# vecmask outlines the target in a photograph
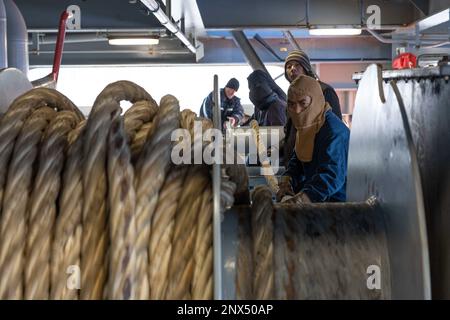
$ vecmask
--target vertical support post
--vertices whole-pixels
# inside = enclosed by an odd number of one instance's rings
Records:
[[[213,229],[214,269],[214,300],[222,300],[222,255],[221,232],[220,194],[221,192],[221,168],[220,163],[213,163],[213,210],[214,208],[213,217]],[[221,109],[220,103],[221,103],[219,86],[218,81],[218,75],[214,75],[214,94],[213,99],[214,103],[213,110],[213,121],[215,129],[222,131],[221,124]]]

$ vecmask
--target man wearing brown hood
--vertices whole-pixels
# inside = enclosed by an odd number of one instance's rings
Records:
[[[350,131],[343,122],[333,113],[329,104],[325,99],[319,82],[312,77],[301,75],[291,83],[288,92],[288,113],[296,130],[296,135],[294,153],[288,164],[280,185],[280,190],[277,195],[277,201],[286,200],[293,203],[310,202],[346,202],[346,189],[347,161]]]
[[[285,61],[285,77],[291,84],[299,75],[306,75],[313,78],[318,79],[318,78],[313,69],[308,55],[303,50],[293,50],[288,55]],[[329,85],[323,82],[319,81],[320,86],[326,102],[328,102],[336,116],[340,119],[342,119],[341,109],[338,97],[334,89]],[[288,119],[285,129],[285,150],[284,154],[286,161],[291,158],[295,141],[295,128],[292,124],[291,119]]]

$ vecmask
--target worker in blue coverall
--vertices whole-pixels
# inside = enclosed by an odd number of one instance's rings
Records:
[[[286,170],[281,179],[280,190],[277,194],[277,201],[293,203],[322,202],[346,202],[347,162],[350,132],[346,126],[332,111],[330,105],[326,102],[319,82],[315,79],[305,75],[301,75],[292,82],[288,90],[288,113],[296,130],[295,151],[287,166]]]
[[[222,128],[226,130],[226,122],[230,123],[231,127],[235,127],[239,125],[242,121],[244,116],[244,111],[239,99],[235,94],[239,88],[239,82],[236,78],[231,78],[223,89],[220,90],[221,107],[221,114]],[[211,92],[204,100],[200,109],[200,116],[206,118],[213,119],[213,92]]]

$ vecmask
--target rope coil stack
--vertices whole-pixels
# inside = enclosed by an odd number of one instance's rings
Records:
[[[97,98],[87,121],[71,101],[56,91],[48,89],[34,89],[16,99],[0,120],[0,299],[213,299],[213,197],[210,167],[206,165],[174,165],[171,160],[172,143],[171,136],[176,129],[187,129],[194,147],[201,137],[194,136],[194,122],[201,120],[203,132],[213,127],[211,122],[187,110],[181,112],[177,99],[169,95],[163,97],[158,105],[144,89],[130,82],[120,81],[107,86]],[[236,194],[241,205],[239,251],[236,277],[237,299],[278,299],[347,298],[386,299],[390,297],[389,261],[386,249],[385,227],[376,203],[316,204],[273,204],[272,191],[276,190],[276,178],[269,176],[272,189],[262,186],[257,187],[252,196],[252,207],[248,206],[248,178],[244,165],[227,165],[222,167],[221,194],[221,214],[235,203]],[[382,274],[382,291],[371,291],[366,288],[367,268],[371,265],[381,266]],[[122,99],[132,102],[132,106],[123,116],[120,106]],[[256,137],[260,154],[265,154],[258,133]],[[203,152],[211,141],[201,141]],[[269,164],[263,161],[263,166],[269,169]]]
[[[96,100],[87,121],[75,106],[61,94],[51,89],[34,89],[15,100],[0,122],[0,299],[213,299],[212,186],[210,168],[205,165],[186,165],[176,166],[171,163],[172,132],[180,127],[193,133],[195,114],[185,111],[180,114],[178,99],[169,95],[162,98],[159,106],[145,90],[131,82],[119,81],[106,87]],[[224,172],[223,182],[224,209],[232,205],[235,185]],[[133,106],[123,115],[119,104],[122,99],[132,102]],[[211,122],[202,119],[203,129],[212,128]],[[80,279],[79,288],[71,282],[77,275]],[[78,267],[80,274],[73,273]]]

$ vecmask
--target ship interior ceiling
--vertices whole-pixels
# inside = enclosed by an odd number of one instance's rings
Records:
[[[231,35],[231,30],[242,30],[259,57],[267,65],[282,66],[284,58],[294,45],[298,45],[307,52],[317,72],[323,80],[330,83],[338,90],[356,90],[356,85],[351,77],[354,72],[362,71],[371,63],[378,63],[388,67],[399,46],[406,47],[408,52],[422,51],[415,43],[415,36],[411,34],[411,27],[416,21],[446,8],[446,0],[417,1],[403,0],[388,1],[378,0],[328,0],[314,1],[304,0],[264,1],[218,0],[158,1],[161,7],[195,47],[195,53],[190,50],[172,33],[167,30],[140,0],[120,1],[66,0],[62,1],[42,0],[38,2],[15,0],[27,25],[30,68],[53,65],[58,21],[61,11],[73,5],[80,7],[80,26],[68,27],[64,48],[63,66],[122,65],[234,65],[247,65],[246,57]],[[124,36],[151,36],[159,39],[159,44],[150,46],[111,46],[107,39]],[[345,36],[311,36],[308,29],[340,26],[363,28],[361,35]],[[434,44],[448,37],[448,26],[441,25],[423,35],[424,44]],[[367,19],[370,15],[369,6],[379,6],[380,20],[376,30],[367,30]],[[391,43],[390,39],[408,39],[403,43]],[[428,48],[425,53],[432,53],[434,49]],[[292,38],[298,43],[292,44]]]
[[[0,299],[250,299],[450,299],[450,165],[450,61],[450,0],[48,0],[0,0],[0,231]],[[197,126],[224,130],[224,139],[209,137],[211,145],[219,141],[236,151],[239,138],[244,142],[243,163],[224,165],[214,162],[177,167],[173,159],[174,141],[170,134],[186,128],[180,142],[193,138],[192,148],[177,154],[197,162]],[[66,289],[66,273],[55,275],[70,259],[79,259],[70,266],[81,266],[83,288]],[[370,288],[367,266],[382,267],[381,288]],[[271,111],[281,124],[258,124],[255,118]],[[287,61],[295,61],[308,78],[288,73]],[[265,78],[251,89],[250,77],[260,70]],[[287,100],[288,88],[291,96],[301,95],[301,101]],[[309,96],[296,89],[301,85],[312,91]],[[309,179],[317,184],[308,188],[303,185]],[[280,151],[280,158],[266,160]],[[288,191],[276,199],[285,186]],[[334,194],[321,197],[332,188]]]

